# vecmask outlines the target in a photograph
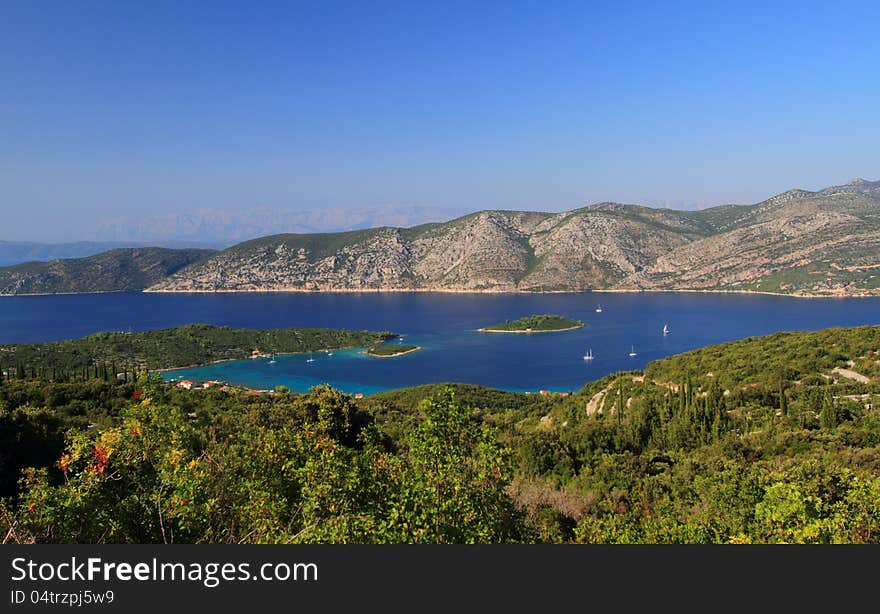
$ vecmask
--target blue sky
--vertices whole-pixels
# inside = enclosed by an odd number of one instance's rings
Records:
[[[857,177],[880,178],[879,2],[534,2],[397,2],[234,3],[212,2],[83,2],[3,2],[0,14],[0,239],[69,239],[97,220],[120,215],[146,215],[206,207],[233,210],[262,206],[283,209],[409,205],[437,207],[563,210],[605,200],[686,206],[756,201],[791,187],[820,188]]]

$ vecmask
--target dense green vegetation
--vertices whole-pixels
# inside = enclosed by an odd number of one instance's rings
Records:
[[[869,377],[880,377],[880,326],[865,326],[849,328],[831,328],[816,332],[783,332],[710,346],[652,362],[646,369],[646,377],[656,381],[675,382],[688,374],[698,385],[709,385],[713,380],[725,389],[736,389],[755,385],[772,386],[780,380],[791,382],[807,379],[807,383],[822,383],[833,375],[833,368],[850,368],[849,360],[853,362],[852,369]]]
[[[75,431],[55,463],[23,471],[22,492],[4,509],[11,541],[92,543],[194,542],[198,543],[315,542],[499,542],[523,539],[525,527],[505,489],[510,477],[507,454],[490,429],[448,396],[421,404],[426,417],[398,441],[389,442],[350,398],[324,385],[303,396],[282,392],[266,397],[237,393],[226,396],[218,392],[187,393],[141,378],[139,398],[122,411],[117,425],[103,430]]]
[[[492,331],[515,332],[548,332],[573,329],[578,328],[583,326],[583,322],[566,318],[562,316],[542,314],[543,315],[533,315],[513,320],[508,320],[503,323],[487,327],[480,330]]]
[[[0,497],[15,494],[21,470],[27,467],[49,467],[59,458],[64,449],[66,433],[84,431],[97,427],[105,428],[113,425],[124,408],[131,403],[135,390],[134,382],[107,382],[97,378],[88,381],[68,382],[49,382],[34,380],[0,380]]]
[[[418,346],[399,344],[394,344],[390,345],[370,346],[365,352],[369,355],[379,357],[391,357],[400,355],[415,351],[422,348]]]
[[[8,371],[7,376],[39,376],[46,379],[72,378],[105,377],[110,373],[139,369],[166,369],[208,363],[220,360],[249,358],[255,350],[263,354],[307,352],[328,349],[368,346],[394,338],[396,334],[388,332],[350,331],[342,329],[295,328],[283,329],[239,329],[201,324],[194,324],[181,327],[134,333],[110,332],[97,333],[82,339],[45,343],[0,345],[0,365]]]
[[[880,413],[875,408],[880,391],[871,368],[880,326],[770,336],[715,346],[652,363],[645,372],[619,373],[590,383],[572,395],[527,395],[465,385],[432,385],[387,392],[356,400],[324,386],[302,396],[283,389],[262,396],[243,390],[181,390],[140,373],[136,381],[55,383],[28,379],[4,381],[0,389],[0,475],[8,542],[355,542],[746,543],[878,543],[880,536]],[[847,368],[869,376],[867,383],[839,375],[835,368]]]
[[[203,260],[214,254],[214,250],[193,249],[141,248],[119,248],[88,257],[56,260],[49,262],[29,262],[0,268],[0,294],[41,294],[128,291],[141,290],[189,265]]]

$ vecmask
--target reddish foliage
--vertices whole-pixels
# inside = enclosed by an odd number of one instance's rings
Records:
[[[93,453],[95,460],[95,464],[92,469],[93,473],[98,474],[103,473],[109,462],[107,450],[102,446],[95,446]]]
[[[70,455],[62,455],[57,464],[64,474],[66,476],[71,463],[73,459]]]
[[[140,390],[135,390],[132,395],[132,399],[134,400],[138,400],[140,399],[142,395],[142,391]]]

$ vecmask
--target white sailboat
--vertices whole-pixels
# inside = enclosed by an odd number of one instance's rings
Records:
[[[308,363],[315,362],[315,359],[313,358],[309,358],[305,361]]]
[[[600,303],[595,310],[597,313],[601,313],[602,312],[602,308]]]
[[[594,357],[592,353],[592,349],[590,348],[587,354],[583,356],[583,360],[590,361],[594,359]]]
[[[274,352],[271,356],[270,361],[269,359],[268,364],[276,364],[275,356]]]
[[[631,350],[628,355],[631,357],[633,357],[637,355],[637,354],[634,350],[634,346],[631,346]]]
[[[667,324],[664,324],[662,331],[662,333],[664,336],[669,334],[669,332],[670,332]]]

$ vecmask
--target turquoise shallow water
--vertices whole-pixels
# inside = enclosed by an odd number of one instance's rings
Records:
[[[350,293],[328,294],[272,293],[239,294],[163,294],[123,293],[36,297],[0,297],[0,343],[77,338],[100,330],[143,330],[199,322],[240,327],[342,327],[354,329],[389,330],[405,335],[404,343],[424,346],[422,351],[395,358],[375,359],[353,350],[276,357],[275,365],[264,359],[237,361],[166,373],[166,377],[226,381],[266,390],[282,384],[301,392],[318,383],[329,383],[346,392],[369,394],[381,390],[433,382],[468,382],[517,391],[577,390],[587,382],[618,370],[643,368],[650,360],[714,343],[784,330],[815,330],[827,327],[880,323],[880,299],[803,299],[758,295],[675,293],[463,294],[429,293]],[[555,313],[585,321],[586,328],[568,332],[525,335],[475,332],[479,327],[535,313]],[[595,359],[588,362],[581,358],[591,348]],[[660,333],[664,323],[669,325],[670,335]],[[594,311],[599,303],[603,313]]]

